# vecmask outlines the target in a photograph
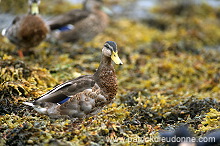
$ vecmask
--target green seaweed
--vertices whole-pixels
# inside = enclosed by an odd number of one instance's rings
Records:
[[[32,53],[27,55],[22,59],[18,57],[15,47],[4,38],[0,36],[0,114],[0,145],[116,145],[133,145],[137,144],[148,145],[161,145],[161,143],[150,141],[138,141],[138,138],[148,138],[152,137],[157,138],[159,130],[170,129],[183,125],[189,125],[190,129],[195,131],[196,136],[202,136],[209,131],[219,128],[220,97],[220,54],[219,50],[209,48],[219,45],[220,35],[218,15],[219,11],[215,8],[210,7],[205,4],[196,6],[185,7],[179,11],[179,5],[170,6],[165,9],[161,7],[153,9],[155,13],[164,13],[167,18],[163,21],[159,18],[153,23],[160,23],[155,27],[147,21],[138,22],[126,19],[127,18],[113,20],[108,28],[102,33],[89,42],[81,42],[77,44],[49,42],[44,42],[37,47],[33,48]],[[112,40],[118,43],[119,55],[124,64],[121,66],[115,66],[119,87],[118,93],[114,102],[106,107],[97,115],[81,120],[73,121],[70,119],[52,119],[47,116],[39,114],[30,107],[23,105],[22,102],[32,100],[38,97],[56,85],[65,81],[82,75],[94,73],[99,64],[102,44],[108,40]],[[162,30],[160,25],[164,25]],[[207,14],[206,18],[203,14]]]

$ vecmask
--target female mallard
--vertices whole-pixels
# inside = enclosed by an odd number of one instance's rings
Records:
[[[21,57],[23,57],[23,52],[22,54],[21,48],[28,49],[32,47],[34,47],[38,45],[45,39],[48,32],[49,32],[49,28],[39,15],[38,5],[40,4],[40,0],[29,0],[29,4],[30,8],[29,7],[29,12],[27,15],[19,16],[15,17],[15,18],[10,26],[2,31],[2,35],[6,37],[10,40],[10,42],[16,45],[18,49],[20,58]]]
[[[107,10],[106,8],[102,6],[101,0],[86,0],[83,6],[83,10],[73,10],[71,11],[56,17],[52,18],[48,23],[49,26],[52,31],[55,30],[52,34],[52,36],[56,38],[55,39],[64,41],[69,42],[75,42],[80,40],[83,41],[88,41],[90,40],[98,34],[102,32],[107,26],[109,21],[107,14],[102,9]]]
[[[101,62],[96,72],[92,75],[84,75],[74,79],[66,82],[57,86],[32,102],[25,102],[24,104],[31,106],[40,113],[48,115],[51,117],[56,118],[60,117],[65,116],[72,118],[82,118],[90,116],[95,114],[100,111],[103,107],[111,102],[115,98],[117,91],[117,80],[114,68],[110,61],[112,60],[117,64],[121,65],[123,64],[118,55],[117,47],[116,43],[111,41],[107,41],[104,45],[102,51],[102,55]]]

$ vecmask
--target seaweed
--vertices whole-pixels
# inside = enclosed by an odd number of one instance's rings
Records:
[[[182,6],[177,4],[165,8],[160,5],[152,11],[157,14],[163,13],[165,18],[162,22],[162,17],[154,17],[155,22],[147,21],[135,21],[124,18],[120,19],[112,20],[110,26],[102,33],[89,42],[80,42],[76,44],[67,43],[51,42],[46,41],[37,47],[33,48],[32,53],[27,55],[22,59],[18,57],[15,47],[4,38],[0,37],[0,145],[133,145],[137,144],[150,145],[163,145],[149,138],[159,138],[158,131],[163,130],[173,130],[180,125],[189,125],[189,128],[194,132],[195,136],[203,136],[210,131],[219,128],[220,97],[220,53],[218,49],[214,49],[219,45],[220,36],[219,31],[218,9],[210,7],[206,4],[196,5],[190,3]],[[70,119],[53,119],[38,113],[34,110],[22,104],[22,102],[34,100],[44,93],[52,88],[56,85],[81,75],[90,74],[94,73],[99,64],[101,48],[106,40],[111,40],[116,41],[118,45],[119,55],[123,62],[123,66],[115,66],[119,86],[118,93],[114,102],[105,107],[100,113],[92,117],[81,120],[74,121]],[[207,14],[205,18],[203,14]]]

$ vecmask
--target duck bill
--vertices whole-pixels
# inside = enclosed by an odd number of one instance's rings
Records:
[[[122,65],[123,64],[117,53],[118,52],[112,52],[111,58],[115,63],[116,64]]]
[[[31,14],[35,14],[33,15],[38,14],[39,14],[38,3],[32,3],[31,8]]]

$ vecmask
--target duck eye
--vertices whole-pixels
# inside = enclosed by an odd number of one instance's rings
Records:
[[[106,48],[109,49],[110,49],[109,45],[105,45]]]

